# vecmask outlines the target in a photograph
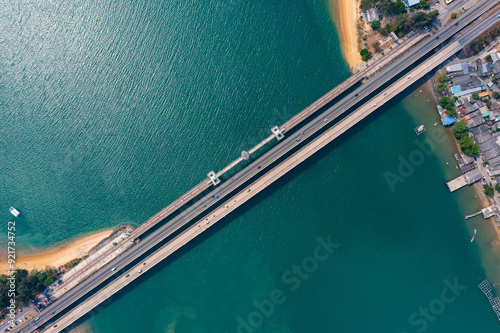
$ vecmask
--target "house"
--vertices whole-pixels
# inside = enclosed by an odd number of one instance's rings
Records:
[[[469,94],[471,94],[475,92],[479,92],[486,88],[482,87],[476,87],[478,88],[474,88],[459,92],[455,94],[454,95],[454,96],[459,97]]]
[[[462,73],[465,75],[469,74],[469,69],[468,64],[464,62],[465,63],[454,64],[446,67],[447,72],[452,73]]]
[[[486,106],[484,106],[480,108],[481,116],[484,118],[489,117],[489,108]]]
[[[465,179],[468,185],[470,185],[482,179],[483,177],[480,171],[481,170],[475,169],[464,174]]]
[[[468,120],[467,121],[467,127],[472,128],[476,127],[484,123],[485,122],[483,118],[479,116],[475,115],[474,115]]]
[[[493,64],[493,68],[495,72],[496,73],[500,73],[500,62],[496,62],[494,63]]]
[[[464,114],[469,114],[479,109],[477,107],[475,104],[466,104],[465,108],[464,109]]]
[[[500,156],[500,147],[497,143],[496,146],[493,148],[484,152],[483,155],[486,161],[489,161],[496,157]]]
[[[479,75],[482,76],[490,76],[492,74],[491,65],[488,63],[482,63],[479,67]]]
[[[369,10],[365,11],[365,16],[368,23],[370,23],[376,20],[379,20],[380,16],[378,10],[375,8],[370,8]]]
[[[500,166],[495,166],[491,167],[488,171],[489,175],[491,176],[495,176],[500,175]]]
[[[474,139],[483,151],[486,151],[495,147],[486,144],[485,143],[491,141],[496,144],[496,142],[497,141],[493,140],[493,136],[488,132],[485,132],[474,136]],[[485,145],[483,146],[482,146],[483,144]]]
[[[455,123],[455,118],[451,116],[447,115],[441,118],[441,119],[444,126],[448,126],[451,125]]]
[[[471,130],[472,134],[475,136],[479,135],[483,133],[487,133],[488,131],[488,129],[486,125],[484,124],[482,124],[472,129]]]
[[[491,54],[492,61],[495,63],[495,62],[500,61],[500,55],[497,51],[496,53]]]
[[[499,166],[500,164],[500,156],[494,158],[489,161],[488,160],[488,164],[491,166],[489,167]]]
[[[483,153],[487,152],[488,151],[497,147],[498,147],[496,140],[492,139],[477,145],[480,147],[480,151]],[[491,137],[491,134],[490,135]]]
[[[420,0],[405,0],[406,5],[409,7],[410,7],[420,4]]]
[[[490,95],[489,94],[487,91],[482,91],[484,92],[479,93],[479,97],[482,98]]]

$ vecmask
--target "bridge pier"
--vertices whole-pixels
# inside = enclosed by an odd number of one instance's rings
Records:
[[[282,132],[279,128],[280,127],[276,126],[271,129],[271,130],[274,134],[276,137],[278,141],[282,139],[283,137],[284,139],[284,136]]]
[[[212,171],[207,174],[207,175],[210,179],[210,180],[214,186],[218,185],[220,183],[220,179],[217,176],[214,171]]]

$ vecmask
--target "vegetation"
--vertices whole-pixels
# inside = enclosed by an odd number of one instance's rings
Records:
[[[491,81],[495,84],[497,84],[499,80],[497,77],[493,77]]]
[[[467,136],[463,136],[459,141],[460,147],[463,153],[470,156],[474,156],[478,154],[479,152],[479,147],[474,143],[473,139]]]
[[[380,33],[387,34],[391,32],[394,32],[399,35],[403,35],[412,31],[416,29],[427,25],[439,15],[439,11],[435,10],[428,13],[421,11],[417,11],[410,14],[406,13],[401,14],[397,15],[395,19],[390,23],[386,24],[381,30],[380,28]]]
[[[500,94],[499,92],[495,91],[492,93],[492,97],[495,98],[499,98]]]
[[[56,272],[52,269],[46,269],[39,272],[33,271],[29,274],[27,270],[17,269],[14,274],[16,283],[16,309],[29,304],[31,300],[33,300],[36,295],[42,292],[51,284],[56,280],[57,276]],[[10,282],[7,275],[0,275],[0,308],[4,308],[9,304],[10,300],[8,293]]]
[[[374,28],[374,30],[379,28],[381,24],[379,20],[375,20],[373,22],[372,20],[371,26],[373,30]]]
[[[460,121],[456,122],[452,129],[454,134],[455,138],[459,140],[463,137],[469,136],[468,135],[468,130],[465,119]]]
[[[494,190],[493,187],[486,184],[482,187],[484,187],[484,190],[486,194],[487,195],[491,198],[493,198],[494,194]]]
[[[402,0],[398,0],[394,2],[390,2],[390,3],[386,11],[387,14],[400,14],[406,12],[406,7]]]
[[[430,6],[430,3],[425,0],[421,0],[420,3],[421,8],[426,9],[430,8],[431,4]]]
[[[486,59],[487,62],[492,62],[492,58],[491,55],[487,55],[485,59]]]
[[[474,92],[473,94],[472,92],[472,98],[476,100],[480,99],[479,98],[479,93],[478,92]]]
[[[457,115],[456,114],[456,109],[454,105],[454,99],[450,99],[449,97],[444,96],[442,97],[441,97],[439,101],[439,105],[443,108],[446,109],[446,113],[451,116]]]
[[[468,136],[468,131],[465,119],[455,123],[453,127],[453,131],[454,135],[459,141],[462,152],[467,155],[472,156],[476,155],[479,151],[479,147],[474,143],[473,139]]]
[[[477,54],[481,51],[488,45],[497,37],[500,36],[500,26],[496,26],[486,31],[472,41],[470,43],[466,49],[467,52],[469,56]],[[490,61],[492,60],[487,60]]]
[[[372,55],[370,51],[369,50],[365,48],[360,51],[360,55],[361,55],[363,61],[367,61],[367,60],[372,57],[370,56]]]
[[[447,72],[440,74],[437,76],[438,84],[436,87],[436,90],[440,92],[444,91],[443,90],[448,88],[447,79]]]
[[[457,17],[457,13],[452,13],[451,15],[451,19],[456,19]]]
[[[498,192],[500,192],[500,185],[498,184],[495,185],[495,190]]]

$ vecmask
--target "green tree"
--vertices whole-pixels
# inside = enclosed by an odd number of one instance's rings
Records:
[[[363,61],[367,61],[371,56],[371,52],[367,49],[365,48],[360,51],[360,55],[361,55]]]
[[[491,55],[487,55],[486,57],[486,61],[491,62],[492,62],[492,58]]]
[[[467,136],[468,130],[465,119],[460,121],[456,122],[453,127],[453,132],[455,137],[459,140],[463,137]]]
[[[492,97],[496,99],[500,97],[500,93],[496,91],[495,91],[493,92],[492,93]]]
[[[456,19],[457,17],[457,13],[452,13],[451,15],[451,19]]]
[[[479,98],[479,96],[478,92],[474,92],[473,94],[472,92],[472,98],[476,100],[480,99]]]
[[[388,14],[399,14],[405,12],[406,12],[406,7],[404,3],[400,0],[398,0],[394,2],[391,2],[387,10]]]
[[[445,82],[441,83],[440,83],[436,86],[436,90],[440,92],[444,91],[443,90],[448,88],[448,84]]]
[[[498,192],[500,192],[500,185],[498,184],[495,185],[495,190]]]
[[[421,0],[420,3],[420,4],[423,9],[427,9],[430,8],[430,4],[426,1],[425,0]]]
[[[497,77],[493,77],[492,80],[493,83],[496,84],[497,84],[497,83],[499,79]]]
[[[371,26],[373,30],[374,28],[374,30],[379,28],[381,24],[379,20],[375,20],[371,22]]]
[[[484,185],[483,185],[485,193],[491,198],[495,197],[494,196],[494,191],[493,187],[490,186],[486,184]]]
[[[467,155],[472,156],[477,155],[479,152],[479,147],[474,143],[473,139],[467,136],[463,136],[459,141],[462,152]]]
[[[442,73],[438,75],[437,78],[439,83],[446,82],[447,80],[447,73]]]
[[[475,48],[477,45],[477,41],[473,41],[470,43],[470,47],[472,48]]]

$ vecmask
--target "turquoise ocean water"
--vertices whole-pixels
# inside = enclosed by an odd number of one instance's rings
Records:
[[[76,2],[10,2],[1,12],[0,112],[0,218],[8,222],[10,204],[22,210],[17,239],[19,250],[35,252],[83,234],[123,223],[139,224],[199,182],[209,170],[219,170],[270,133],[269,128],[283,122],[350,75],[342,58],[337,34],[330,18],[327,1],[302,0],[293,2],[234,1],[106,1]],[[399,164],[420,149],[415,140],[431,140],[436,116],[428,96],[416,87],[291,172],[214,229],[117,296],[85,323],[93,332],[424,332],[495,332],[500,326],[477,284],[486,277],[481,258],[493,258],[485,251],[490,237],[479,229],[487,223],[479,219],[464,223],[462,216],[480,208],[473,191],[466,190],[450,195],[443,183],[456,174],[448,137],[392,190],[385,178],[388,172],[397,173]],[[429,132],[417,138],[412,129],[423,121]],[[469,242],[472,227],[478,227],[477,244]],[[329,240],[336,246],[324,249]]]

